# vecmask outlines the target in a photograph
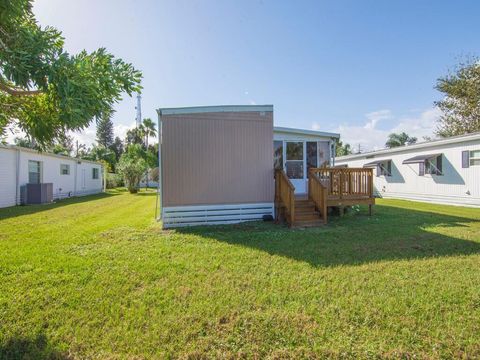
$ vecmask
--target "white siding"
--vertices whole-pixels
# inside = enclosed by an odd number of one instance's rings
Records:
[[[0,207],[6,207],[15,205],[16,185],[16,155],[17,151],[12,149],[4,149],[0,148]]]
[[[350,167],[360,167],[369,162],[385,159],[392,159],[392,176],[374,176],[374,185],[378,196],[382,197],[399,198],[448,204],[471,206],[480,206],[480,166],[471,166],[467,168],[462,168],[462,151],[480,150],[480,140],[473,140],[460,143],[441,145],[433,145],[427,148],[417,149],[403,148],[401,152],[385,153],[368,159],[364,156],[348,160],[337,158],[336,165],[346,164]],[[434,154],[443,153],[443,175],[429,175],[419,176],[419,164],[402,164],[403,161],[418,155]]]
[[[28,161],[39,161],[41,164],[41,183],[53,183],[53,195],[54,199],[98,193],[103,190],[102,169],[100,164],[70,158],[35,152],[30,150],[6,147],[0,147],[0,166],[2,170],[0,173],[0,207],[12,206],[21,202],[20,195],[20,187],[28,183]],[[69,175],[62,175],[60,169],[62,164],[71,166]],[[19,173],[18,189],[16,189],[16,174],[17,152],[19,155]],[[93,179],[92,177],[92,168],[99,168],[99,179]],[[83,178],[83,169],[85,172],[85,181]]]

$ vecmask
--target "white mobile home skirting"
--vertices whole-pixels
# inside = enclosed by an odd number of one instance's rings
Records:
[[[480,198],[475,198],[463,196],[444,195],[432,194],[414,194],[410,193],[394,192],[384,193],[376,192],[375,196],[382,198],[398,199],[415,201],[435,203],[436,204],[441,204],[458,206],[471,207],[476,207],[480,208]]]
[[[183,206],[167,207],[162,209],[163,228],[171,228],[187,226],[204,225],[209,225],[230,224],[248,221],[262,220],[265,215],[273,216],[274,210],[274,203],[251,203],[249,204],[232,204],[210,205]]]

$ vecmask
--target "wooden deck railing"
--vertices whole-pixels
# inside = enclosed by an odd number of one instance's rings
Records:
[[[327,188],[322,182],[319,177],[315,173],[315,169],[310,169],[308,176],[309,181],[308,182],[308,196],[310,200],[314,202],[323,219],[324,224],[327,224]]]
[[[309,171],[316,176],[327,189],[329,199],[350,199],[373,198],[373,169],[367,168],[313,168]]]
[[[285,210],[285,217],[289,225],[293,225],[295,218],[295,193],[294,195],[295,188],[283,170],[277,169],[275,171],[275,185],[276,187],[275,196],[276,194],[275,201],[277,208],[282,206]]]

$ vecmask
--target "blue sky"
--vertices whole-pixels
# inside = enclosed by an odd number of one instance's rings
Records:
[[[155,108],[164,107],[227,104],[274,104],[275,125],[340,132],[345,140],[365,150],[381,147],[389,132],[404,130],[419,137],[431,134],[438,114],[432,103],[441,96],[434,88],[435,82],[465,56],[478,54],[480,1],[229,1],[77,0],[36,0],[34,11],[41,25],[53,25],[64,33],[67,51],[92,50],[102,47],[136,66],[144,73],[142,110],[144,117],[156,118]],[[117,134],[122,135],[134,123],[136,99],[126,97],[117,107],[114,121]],[[90,142],[94,139],[94,127],[77,136],[83,141]]]

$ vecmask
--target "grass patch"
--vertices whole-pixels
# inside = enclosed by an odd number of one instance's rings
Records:
[[[212,358],[425,358],[480,357],[480,210],[393,200],[379,200],[372,217],[367,217],[365,209],[341,218],[333,218],[328,227],[290,230],[270,223],[249,223],[233,226],[204,227],[163,231],[154,220],[155,192],[134,195],[116,190],[106,194],[62,201],[57,204],[0,209],[0,358]]]

